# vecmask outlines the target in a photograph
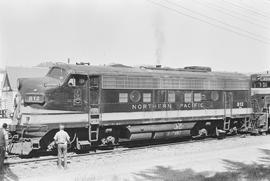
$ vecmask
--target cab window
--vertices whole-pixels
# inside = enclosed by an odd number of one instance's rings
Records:
[[[68,86],[71,87],[80,86],[84,86],[87,80],[87,76],[86,75],[82,75],[74,74],[76,75],[71,75],[71,76],[68,81]]]
[[[52,68],[48,73],[47,76],[50,77],[58,79],[62,81],[64,80],[67,75],[67,73],[64,69],[57,67]]]

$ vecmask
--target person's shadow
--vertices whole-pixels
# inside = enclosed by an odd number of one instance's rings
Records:
[[[148,169],[135,174],[134,178],[141,181],[150,180],[174,181],[214,181],[218,180],[225,181],[237,181],[242,180],[253,181],[266,180],[270,180],[270,150],[266,149],[260,149],[264,155],[259,158],[260,162],[255,162],[249,163],[234,161],[226,159],[221,160],[223,163],[226,170],[221,172],[212,173],[209,171],[197,172],[190,168],[185,169],[181,170],[174,169],[170,167],[161,166],[157,166],[151,169]]]
[[[0,174],[0,181],[17,181],[19,180],[18,176],[13,173],[8,164],[5,164],[4,167],[4,173],[2,174]]]

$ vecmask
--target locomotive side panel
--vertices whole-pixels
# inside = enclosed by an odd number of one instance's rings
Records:
[[[224,109],[224,95],[225,91],[217,90],[213,91],[209,90],[196,91],[190,90],[149,90],[145,89],[141,90],[126,89],[122,90],[102,90],[102,113],[123,112],[158,111],[182,110],[219,109]],[[233,108],[248,108],[249,104],[249,100],[247,98],[250,91],[242,90],[237,90],[235,91],[227,91],[232,94],[233,98]]]
[[[140,77],[139,75],[125,76],[119,76],[107,75],[103,77],[102,101],[101,102],[102,120],[99,124],[109,127],[117,127],[122,133],[119,135],[130,140],[150,139],[154,139],[174,137],[191,136],[197,134],[200,129],[208,127],[208,131],[215,135],[213,128],[217,127],[223,129],[225,123],[223,123],[225,119],[232,122],[231,126],[227,123],[226,129],[236,126],[240,129],[242,122],[250,117],[252,110],[250,104],[250,85],[248,79],[234,79],[223,77],[222,78],[216,77],[203,78],[193,76],[192,78],[180,77],[162,78],[164,77]],[[163,124],[163,128],[159,127]]]
[[[135,124],[160,123],[185,121],[194,121],[212,119],[223,119],[225,115],[224,111],[225,107],[224,96],[223,97],[224,91],[209,91],[205,90],[201,91],[173,90],[102,90],[102,100],[103,100],[101,105],[102,115],[102,120],[101,124],[107,125],[114,124],[122,125],[129,124]],[[249,93],[249,91],[236,90],[238,91],[230,91],[232,94],[232,108],[226,107],[231,113],[230,117],[244,117],[252,112],[249,101],[246,97]],[[136,91],[136,97],[140,97],[140,99],[137,98],[135,103],[131,100],[134,96],[134,91]],[[143,95],[147,95],[147,102],[143,102]],[[160,97],[160,92],[164,93],[162,97]],[[160,102],[161,98],[163,102]]]

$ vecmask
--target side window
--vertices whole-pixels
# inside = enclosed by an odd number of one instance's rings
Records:
[[[73,87],[76,85],[76,81],[74,77],[71,77],[68,82],[68,86]]]
[[[128,101],[128,93],[119,93],[119,102],[122,103],[127,103]]]
[[[168,102],[172,103],[175,102],[175,92],[173,91],[168,91]]]
[[[201,102],[202,98],[202,97],[201,93],[194,93],[194,102]]]
[[[185,93],[184,95],[184,99],[185,103],[189,103],[192,102],[192,93]]]
[[[74,74],[76,75],[72,75],[69,80],[68,82],[68,86],[72,87],[77,86],[84,86],[86,82],[87,78],[87,76],[85,75],[80,75]]]
[[[76,85],[79,86],[83,86],[84,85],[86,81],[84,77],[79,77],[79,78]]]
[[[151,102],[151,93],[143,93],[143,102],[147,102],[147,103]]]

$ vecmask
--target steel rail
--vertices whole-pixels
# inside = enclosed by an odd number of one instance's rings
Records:
[[[112,154],[124,152],[139,150],[150,148],[154,148],[167,146],[171,146],[185,144],[190,144],[200,142],[207,142],[211,141],[218,140],[217,138],[204,138],[206,139],[192,140],[177,142],[166,143],[156,144],[152,144],[143,146],[131,147],[132,148],[124,147],[120,147],[110,150],[103,151],[99,150],[98,152],[92,152],[80,154],[68,155],[69,160],[71,158],[72,158],[89,156],[94,155]],[[17,160],[15,160],[5,161],[4,165],[14,165],[21,164],[34,163],[46,161],[55,161],[57,160],[57,156],[43,156],[45,157],[33,158],[21,158]],[[226,139],[230,139],[234,138],[238,136],[240,138],[239,134],[234,136],[230,136],[225,138]]]

